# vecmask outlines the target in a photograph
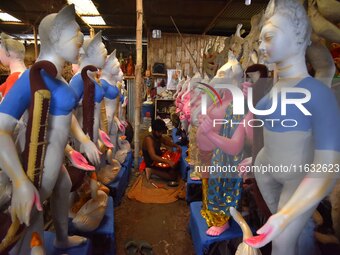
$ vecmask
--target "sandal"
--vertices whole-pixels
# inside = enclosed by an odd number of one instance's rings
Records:
[[[152,248],[152,247],[149,243],[145,241],[141,241],[139,246],[139,250],[141,255],[152,255],[154,254]]]
[[[131,240],[132,241],[128,241],[125,245],[125,250],[127,255],[134,255],[138,254],[138,245],[135,241]]]

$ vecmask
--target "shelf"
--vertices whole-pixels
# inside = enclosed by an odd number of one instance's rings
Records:
[[[174,104],[175,100],[173,99],[156,99],[155,102],[155,116],[159,116],[162,118],[169,118],[171,117],[171,113],[167,112],[166,111],[171,107],[175,105]],[[165,111],[163,110],[167,110]]]

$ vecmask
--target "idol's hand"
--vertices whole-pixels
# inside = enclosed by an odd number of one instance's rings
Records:
[[[200,122],[199,129],[201,130],[202,134],[206,134],[207,135],[213,131],[213,120],[207,115],[203,116],[200,117]]]
[[[85,157],[79,152],[74,150],[72,150],[71,152],[70,150],[68,157],[74,167],[84,170],[88,171],[92,171],[95,170],[95,167],[89,164]]]
[[[242,90],[243,93],[245,97],[248,97],[248,89],[254,85],[253,83],[249,82],[245,82],[241,84]]]
[[[41,205],[39,193],[35,187],[30,180],[26,179],[13,182],[13,194],[11,204],[11,209],[10,209],[12,221],[13,223],[16,217],[22,225],[23,222],[26,226],[30,226],[30,218],[32,207],[35,206],[39,212],[43,210]]]
[[[128,123],[127,122],[123,120],[123,121],[120,122],[124,125],[125,129],[128,125]]]
[[[111,148],[113,148],[114,147],[110,140],[110,138],[103,130],[99,129],[99,137],[100,139],[106,147]]]
[[[122,102],[122,107],[123,107],[127,106],[128,102],[128,98],[126,97],[125,96],[123,103]]]
[[[81,147],[82,149],[85,153],[87,157],[90,161],[92,163],[95,165],[99,165],[100,163],[100,155],[102,154],[97,148],[95,144],[90,140],[87,141],[81,144]]]
[[[115,118],[115,121],[118,127],[121,132],[125,132],[125,127],[122,123],[118,118]]]
[[[287,216],[281,213],[276,213],[270,217],[265,225],[257,231],[258,236],[253,237],[249,238],[244,241],[246,243],[250,246],[255,248],[259,248],[264,246],[270,242],[278,236],[285,228],[288,224],[287,220]]]

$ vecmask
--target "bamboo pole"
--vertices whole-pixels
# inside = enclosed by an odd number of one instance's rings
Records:
[[[135,80],[135,84],[136,88],[135,93],[136,91],[135,97],[134,128],[134,165],[136,171],[138,169],[139,149],[140,142],[139,141],[140,121],[141,103],[141,97],[142,75],[141,71],[142,67],[142,42],[143,20],[143,0],[136,0],[136,13],[137,17],[136,34],[136,57]]]
[[[37,29],[35,25],[33,25],[34,41],[35,58],[36,61],[38,57],[38,44],[37,35],[38,37]]]
[[[93,27],[89,26],[90,36],[90,38],[93,38],[95,35],[95,31]]]

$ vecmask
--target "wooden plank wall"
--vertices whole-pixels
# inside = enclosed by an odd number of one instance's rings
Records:
[[[148,41],[147,58],[147,68],[152,70],[154,63],[164,63],[167,69],[174,69],[177,67],[182,69],[185,76],[187,75],[192,76],[196,72],[196,68],[194,62],[189,53],[186,49],[185,44],[187,45],[199,68],[202,72],[203,59],[203,55],[212,45],[219,53],[224,47],[224,42],[226,37],[219,36],[197,35],[183,34],[183,42],[179,34],[162,33],[162,38],[156,39],[149,37]]]

